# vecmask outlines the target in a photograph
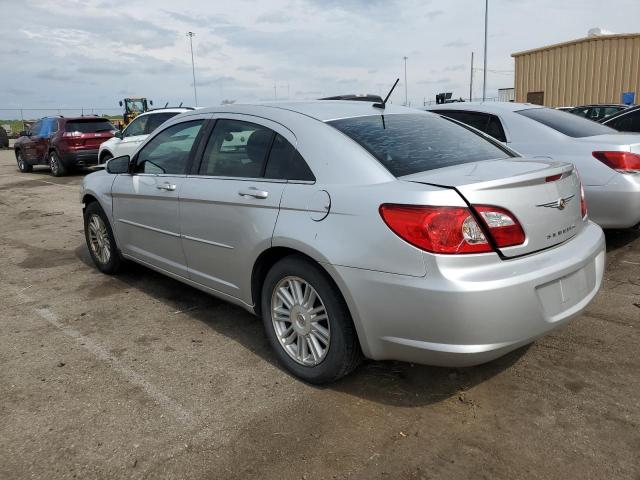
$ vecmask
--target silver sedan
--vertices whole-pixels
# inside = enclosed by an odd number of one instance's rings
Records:
[[[115,274],[125,259],[135,261],[260,315],[276,356],[289,371],[311,383],[331,382],[353,370],[362,358],[399,360],[445,366],[465,366],[490,361],[567,323],[585,308],[600,288],[604,265],[604,237],[601,228],[589,221],[579,179],[572,164],[518,157],[512,150],[468,128],[430,113],[363,102],[325,101],[266,105],[236,105],[189,112],[171,119],[145,141],[133,156],[110,159],[105,170],[86,176],[82,186],[86,239],[93,260],[102,273]]]
[[[584,185],[586,198],[592,220],[604,228],[629,228],[640,226],[640,135],[624,133],[572,114],[535,105],[503,102],[487,102],[483,103],[459,103],[434,106],[429,110],[465,123],[499,140],[524,155],[549,158],[574,164],[578,170]]]

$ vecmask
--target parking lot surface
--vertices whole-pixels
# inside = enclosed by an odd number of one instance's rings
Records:
[[[135,264],[116,277],[104,276],[93,267],[85,245],[78,191],[83,173],[55,179],[42,167],[29,174],[18,173],[12,151],[0,151],[0,478],[86,478],[293,479],[348,478],[510,478],[640,479],[640,232],[607,232],[608,256],[603,288],[586,312],[566,328],[490,364],[468,369],[444,369],[392,362],[368,362],[342,381],[322,388],[304,384],[281,370],[269,348],[260,321],[242,310]]]

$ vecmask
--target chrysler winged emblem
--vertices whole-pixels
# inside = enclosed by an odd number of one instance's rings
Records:
[[[536,205],[539,207],[556,208],[559,210],[564,210],[564,209],[569,202],[575,195],[571,195],[563,198],[559,198],[559,199],[552,202],[545,203]]]

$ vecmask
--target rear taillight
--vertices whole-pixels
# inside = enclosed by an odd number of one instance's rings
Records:
[[[400,205],[396,204],[384,204],[379,207],[380,214],[385,222],[393,232],[412,245],[432,253],[451,254],[461,254],[491,252],[492,248],[471,211],[465,207]],[[510,212],[497,207],[481,205],[474,207],[480,215],[498,247],[505,247],[522,244],[525,239],[524,232],[515,218]]]
[[[622,151],[595,151],[591,153],[595,158],[602,162],[611,168],[622,173],[640,173],[640,155],[634,153]]]

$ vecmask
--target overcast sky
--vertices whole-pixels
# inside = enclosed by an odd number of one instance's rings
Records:
[[[0,0],[2,19],[0,39],[0,108],[29,107],[114,107],[124,96],[147,96],[159,104],[194,104],[187,30],[195,31],[194,46],[199,105],[217,105],[224,99],[250,102],[280,98],[305,99],[344,93],[384,93],[398,76],[402,81],[391,99],[398,104],[404,101],[403,56],[407,55],[408,93],[412,105],[420,105],[440,91],[452,91],[455,96],[468,96],[471,51],[476,51],[476,67],[482,67],[484,0],[214,0],[208,1],[176,0],[65,0]],[[498,88],[513,86],[513,52],[586,36],[587,29],[598,26],[620,34],[639,31],[640,0],[490,0],[488,74],[488,96],[495,96]],[[482,71],[477,70],[474,95],[481,95]]]

